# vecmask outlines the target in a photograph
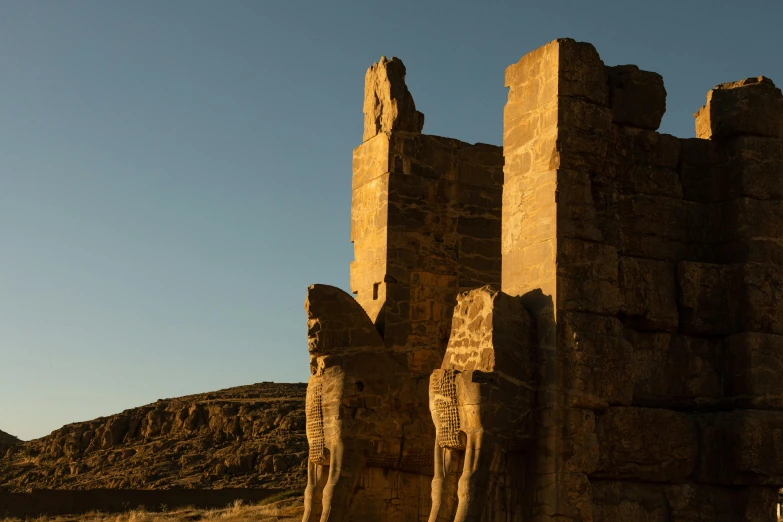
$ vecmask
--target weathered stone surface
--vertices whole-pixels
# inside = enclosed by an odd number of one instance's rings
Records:
[[[0,491],[24,492],[30,489],[142,489],[147,490],[181,488],[268,488],[301,489],[306,482],[307,452],[304,409],[306,385],[266,382],[176,398],[164,399],[110,416],[66,425],[45,437],[10,446],[4,459],[0,449]]]
[[[416,110],[414,101],[405,83],[406,69],[402,61],[394,57],[389,60],[384,57],[368,69],[365,78],[364,115],[364,134],[363,141],[367,141],[380,133],[389,133],[395,131],[421,132],[424,122],[424,115]]]
[[[375,326],[357,301],[339,289],[324,285],[314,285],[309,288],[305,308],[307,312],[311,375],[308,385],[306,406],[307,436],[310,449],[308,467],[308,483],[305,493],[305,521],[326,518],[343,519],[349,516],[361,517],[367,506],[355,503],[354,492],[368,468],[377,467],[422,473],[431,465],[431,453],[424,448],[430,434],[417,414],[416,401],[416,385],[408,368],[388,352]]]
[[[716,139],[740,135],[749,135],[775,137],[779,138],[783,137],[783,95],[769,78],[759,77],[718,85],[707,94],[707,104],[695,114],[697,138]]]
[[[622,255],[663,260],[673,262],[682,259],[689,259],[690,247],[687,234],[688,208],[683,200],[669,197],[640,195],[622,195],[618,197],[617,208],[619,219],[619,230],[620,242],[617,251]]]
[[[740,331],[783,334],[783,266],[772,264],[748,263],[741,265],[741,286],[739,315],[738,319]]]
[[[732,400],[733,406],[741,408],[772,409],[783,409],[783,336],[759,333],[743,333],[731,336],[726,340],[724,386],[726,396]]]
[[[685,199],[709,203],[725,201],[744,196],[759,199],[783,199],[783,141],[779,139],[746,135],[740,135],[716,141],[697,139],[682,140],[682,161],[679,168],[682,179]]]
[[[344,471],[360,488],[351,496],[352,513],[367,520],[415,520],[430,511],[430,522],[517,520],[597,521],[602,520],[770,520],[774,486],[783,485],[783,474],[757,457],[776,462],[777,421],[749,411],[727,421],[715,412],[740,407],[783,409],[783,364],[776,337],[783,334],[783,271],[783,121],[780,92],[765,79],[723,85],[709,93],[708,104],[696,117],[701,139],[683,140],[656,132],[665,109],[666,93],[661,76],[630,66],[605,67],[592,45],[564,39],[551,42],[506,69],[503,149],[421,134],[414,112],[389,110],[393,96],[373,98],[376,87],[368,88],[371,108],[366,142],[354,151],[352,289],[382,338],[382,355],[403,382],[411,381],[411,419],[402,421],[406,449],[428,439],[436,457],[431,511],[420,495],[421,480],[409,474],[392,477],[393,464],[367,461],[364,472]],[[377,365],[335,362],[339,375],[378,371]],[[402,448],[400,439],[380,436],[385,419],[364,430],[393,448]],[[437,436],[428,433],[419,415],[428,398]],[[387,407],[399,413],[399,392],[388,391],[394,399],[364,416],[362,423]],[[388,477],[411,487],[397,495]],[[717,460],[735,442],[737,446],[725,465]],[[396,494],[406,506],[384,511]],[[482,287],[500,282],[502,292]]]
[[[622,324],[617,319],[607,316],[583,313],[560,313],[558,319],[558,345],[562,352],[565,376],[564,386],[567,392],[569,404],[575,407],[594,409],[602,409],[612,405],[631,405],[633,393],[632,358],[632,346],[623,336]]]
[[[618,479],[631,479],[653,482],[683,482],[694,473],[697,464],[698,452],[697,432],[694,420],[683,414],[668,410],[630,407],[615,407],[596,415],[596,430],[599,448],[599,464],[594,476]]]
[[[21,443],[21,440],[15,437],[0,430],[0,458],[2,458],[10,447]]]
[[[513,298],[490,287],[482,287],[459,296],[448,346],[441,368],[434,371],[430,379],[430,409],[436,429],[435,472],[432,484],[432,508],[430,520],[478,520],[483,513],[493,519],[501,510],[495,501],[498,494],[513,493],[499,485],[507,482],[506,477],[520,473],[504,457],[508,452],[528,447],[533,435],[534,377],[534,333],[530,316],[523,306],[520,298]],[[452,468],[450,462],[464,462],[462,470]],[[518,505],[516,511],[521,512],[525,506]]]
[[[653,130],[657,130],[660,125],[666,106],[666,92],[663,82],[663,78],[657,73],[640,70],[636,65],[622,65],[607,68],[609,85],[609,104],[612,110],[612,119],[613,123]]]
[[[775,504],[777,500],[777,489],[768,487],[744,488],[716,487],[692,484],[670,485],[635,482],[602,480],[593,482],[594,520],[610,521],[659,522],[675,521],[680,522],[732,522],[742,520],[751,522],[772,522],[776,519]]]
[[[559,243],[557,262],[558,290],[557,308],[563,310],[615,314],[619,309],[621,300],[618,279],[618,256],[615,248],[604,244],[563,238]]]
[[[681,262],[677,268],[677,281],[680,292],[680,330],[686,334],[703,335],[727,335],[737,331],[737,298],[739,290],[735,267],[731,266],[703,263]]]
[[[633,404],[647,407],[681,409],[717,405],[723,396],[721,373],[723,364],[721,343],[717,341],[665,332],[640,332],[630,329],[625,329],[625,336],[633,348]]]
[[[639,258],[620,256],[619,261],[619,285],[622,302],[619,312],[625,323],[629,326],[643,330],[673,331],[677,329],[678,323],[677,292],[674,264],[666,262]]]
[[[739,485],[762,485],[779,486],[783,481],[783,411],[745,410],[734,411],[705,415],[700,419],[701,447],[698,481],[703,483]]]

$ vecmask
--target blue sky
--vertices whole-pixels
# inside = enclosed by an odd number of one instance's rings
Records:
[[[308,374],[304,301],[307,285],[318,282],[347,288],[352,249],[349,239],[351,152],[361,141],[364,70],[382,55],[402,57],[417,107],[427,115],[423,132],[501,145],[504,68],[526,53],[560,36],[592,42],[608,65],[632,63],[664,75],[669,105],[661,130],[680,136],[694,136],[692,115],[704,102],[706,92],[717,83],[765,74],[783,86],[782,34],[783,4],[780,0],[736,2],[694,1],[379,2],[265,1],[13,1],[0,2],[0,429],[26,439],[40,437],[66,423],[90,419],[168,397],[263,381],[306,381]]]

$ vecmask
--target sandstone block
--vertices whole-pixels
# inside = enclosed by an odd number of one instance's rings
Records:
[[[596,415],[596,429],[600,454],[598,471],[593,474],[599,478],[632,479],[653,482],[683,482],[695,471],[698,455],[696,423],[686,415],[668,410],[627,407],[615,407]]]
[[[605,163],[611,128],[611,111],[606,107],[589,102],[582,99],[561,96],[558,101],[558,115],[557,128],[559,159],[559,168],[591,171],[601,169]]]
[[[618,256],[615,248],[604,244],[564,238],[558,242],[557,270],[558,284],[557,306],[560,310],[616,314],[620,306],[620,296],[618,280]]]
[[[537,80],[540,84],[548,85],[551,80],[555,79],[557,89],[553,95],[585,98],[600,105],[607,105],[608,97],[608,87],[605,67],[594,47],[590,43],[577,42],[572,39],[563,38],[555,40],[524,56],[519,62],[508,67],[505,73],[505,86],[511,88],[510,99],[522,99],[529,96],[532,92],[519,88]]]
[[[683,140],[683,160],[679,168],[683,182],[684,197],[690,200],[704,202],[715,202],[724,201],[745,196],[757,199],[783,199],[783,142],[779,139],[745,135],[739,135],[734,137],[715,141],[696,139]]]
[[[742,276],[742,292],[738,319],[741,331],[783,334],[783,266],[769,264],[751,263],[741,264]]]
[[[385,133],[374,136],[357,147],[353,150],[352,161],[352,189],[356,189],[391,171],[391,162],[392,138]]]
[[[606,106],[608,102],[608,88],[606,68],[593,45],[583,42],[577,42],[571,39],[559,39],[547,45],[557,45],[559,53],[558,69],[559,77],[559,87],[558,94],[561,96],[585,98],[593,103]]]
[[[594,520],[657,522],[700,522],[704,521],[723,522],[747,521],[752,522],[773,522],[776,517],[774,508],[777,497],[777,490],[767,487],[739,488],[717,487],[693,484],[670,485],[623,481],[595,480],[592,482],[594,504],[593,508]]]
[[[632,346],[623,337],[622,325],[617,319],[606,316],[584,313],[558,313],[557,339],[565,367],[565,384],[569,404],[574,407],[592,409],[601,409],[613,405],[631,405],[633,393],[632,358]]]
[[[641,330],[676,330],[678,325],[678,316],[675,265],[669,262],[622,256],[619,259],[619,285],[622,301],[619,311],[627,325]]]
[[[527,246],[556,238],[557,208],[555,197],[557,182],[558,171],[553,170],[522,176],[514,176],[507,180],[503,187],[502,224],[502,249],[504,253],[519,250]]]
[[[681,409],[716,405],[722,397],[721,370],[721,345],[718,341],[663,332],[648,333],[625,329],[625,336],[633,348],[633,380],[634,386],[633,401],[634,405],[647,407]]]
[[[611,155],[615,160],[627,164],[647,165],[667,169],[676,169],[678,165],[681,151],[681,140],[671,135],[658,133],[654,131],[638,128],[613,125],[611,131]]]
[[[565,428],[565,453],[570,456],[567,461],[567,468],[568,472],[590,474],[598,468],[599,454],[598,441],[595,428],[595,412],[589,409],[571,408],[566,411]]]
[[[731,399],[735,407],[763,409],[783,409],[783,336],[759,333],[744,333],[731,336],[726,340],[724,384],[725,395]]]
[[[769,78],[759,77],[719,85],[707,93],[707,104],[695,114],[697,138],[706,139],[718,139],[742,134],[749,135],[783,138],[783,95]]]
[[[678,199],[682,197],[682,188],[678,172],[673,169],[640,164],[621,164],[608,167],[614,171],[614,176],[617,181],[617,186],[622,193],[632,195],[637,194],[655,196],[661,196]]]
[[[600,223],[597,219],[597,213],[593,198],[592,185],[589,172],[560,169],[557,172],[557,189],[555,194],[557,205],[557,236],[565,238],[584,239],[589,241],[602,242],[603,235],[599,227]]]
[[[630,256],[671,261],[688,258],[687,229],[688,208],[683,200],[658,196],[634,195],[619,194],[617,208],[620,231],[620,244],[618,249],[620,254]]]
[[[681,331],[687,334],[702,335],[727,335],[737,331],[737,297],[739,293],[739,282],[737,281],[736,268],[732,266],[690,262],[680,262],[677,268],[677,281],[679,289],[680,316],[679,323]]]
[[[503,170],[504,160],[502,147],[478,143],[474,145],[462,147],[457,151],[457,180],[461,183],[477,186],[485,186],[498,189],[502,187],[503,181]]]
[[[766,485],[775,486],[783,483],[783,412],[758,410],[737,410],[728,412],[705,415],[700,419],[701,449],[698,481],[704,483],[735,485]]]
[[[663,78],[657,73],[640,70],[636,65],[622,65],[607,68],[609,84],[609,101],[612,111],[612,119],[614,123],[653,130],[657,130],[660,124],[666,108],[666,91],[664,87]]]

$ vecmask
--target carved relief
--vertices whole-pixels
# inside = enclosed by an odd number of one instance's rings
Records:
[[[533,404],[532,383],[532,334],[530,318],[518,299],[512,298],[487,286],[458,296],[452,330],[442,369],[435,370],[430,377],[430,408],[437,435],[430,522],[495,520],[497,506],[490,501],[507,473],[521,473],[518,469],[508,469],[507,452],[524,450],[526,440],[531,439],[530,420]]]

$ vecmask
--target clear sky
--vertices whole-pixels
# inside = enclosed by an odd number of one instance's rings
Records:
[[[308,376],[304,299],[307,286],[318,281],[348,289],[351,150],[361,142],[364,70],[382,55],[403,58],[417,108],[426,114],[424,132],[468,140],[502,144],[503,69],[526,53],[560,36],[592,42],[608,65],[632,63],[664,75],[669,107],[661,131],[681,136],[694,136],[692,116],[714,84],[763,74],[783,85],[783,1],[462,1],[153,1],[13,1],[0,1],[0,429],[27,439],[40,437],[66,423],[94,418],[168,397],[263,381],[305,381]]]

